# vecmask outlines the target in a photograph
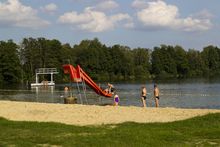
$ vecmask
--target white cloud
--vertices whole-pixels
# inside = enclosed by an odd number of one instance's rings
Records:
[[[212,14],[207,10],[205,9],[195,14],[194,14],[190,16],[194,18],[205,19],[212,19],[214,17],[213,14]]]
[[[47,26],[49,25],[49,22],[45,20],[43,20],[37,16],[37,11],[28,6],[23,5],[18,1],[20,0],[8,0],[7,2],[3,3],[0,2],[0,26],[11,26],[20,27],[37,28]]]
[[[41,11],[42,9],[44,11],[52,14],[53,13],[57,10],[57,5],[53,3],[51,3],[43,7],[41,7]]]
[[[137,12],[137,16],[138,20],[142,23],[144,27],[149,28],[147,27],[152,28],[152,27],[157,28],[164,28],[177,29],[185,31],[203,31],[208,30],[211,28],[212,24],[209,18],[195,18],[191,16],[184,18],[180,18],[179,16],[178,7],[177,7],[174,5],[169,5],[164,2],[165,1],[158,0],[160,1],[148,2],[148,6],[142,9]]]
[[[126,28],[134,28],[135,25],[134,24],[131,20],[130,22],[125,23],[124,26]]]
[[[104,1],[96,5],[95,8],[96,10],[105,11],[114,9],[119,7],[119,4],[112,0],[106,0],[108,1]]]
[[[85,8],[84,12],[79,14],[78,13],[74,11],[70,12],[68,12],[59,17],[58,22],[62,23],[63,24],[68,24],[72,26],[72,28],[86,31],[93,32],[101,32],[111,30],[115,28],[118,24],[124,21],[127,23],[131,21],[131,17],[127,14],[125,14],[121,13],[109,16],[108,16],[103,12],[94,10],[89,7],[88,7],[86,8]]]
[[[144,0],[134,0],[132,3],[132,7],[137,8],[144,8],[148,6],[148,1]]]

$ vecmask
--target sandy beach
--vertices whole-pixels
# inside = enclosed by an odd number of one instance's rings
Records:
[[[83,105],[75,104],[72,105],[68,104],[58,104],[38,103],[26,102],[4,101],[0,101],[0,116],[10,120],[23,121],[53,122],[57,122],[67,124],[84,126],[82,125],[93,125],[110,124],[114,124],[126,122],[139,122],[143,123],[152,122],[169,122],[191,118],[196,116],[200,116],[205,115],[209,113],[220,113],[220,110],[206,109],[189,109],[167,108],[146,108],[130,106],[120,106],[116,107],[112,106]]]

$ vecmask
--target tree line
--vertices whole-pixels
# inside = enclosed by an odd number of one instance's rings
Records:
[[[186,78],[209,77],[216,77],[220,75],[220,50],[218,47],[210,45],[211,46],[204,47],[202,51],[191,49],[186,50],[180,46],[162,45],[158,47],[154,47],[153,49],[145,48],[135,48],[131,49],[130,47],[117,44],[109,47],[101,43],[96,37],[92,40],[82,40],[80,43],[73,46],[67,43],[63,44],[58,40],[54,39],[38,38],[24,38],[18,45],[12,40],[4,41],[0,41],[0,83],[18,83],[28,81],[34,81],[35,77],[35,69],[40,68],[57,68],[60,74],[56,75],[56,82],[66,82],[69,80],[68,76],[63,74],[62,65],[67,63],[75,66],[79,64],[94,80],[99,81],[139,81],[151,79],[170,79]]]

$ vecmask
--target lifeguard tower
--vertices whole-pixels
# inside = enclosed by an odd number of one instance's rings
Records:
[[[53,76],[54,74],[58,74],[58,72],[56,68],[39,68],[35,70],[36,78],[35,76],[36,80],[36,83],[31,83],[31,86],[53,86],[55,85],[55,82],[53,80]],[[51,76],[51,77],[50,81],[46,81],[44,80],[41,82],[39,82],[39,77],[37,76],[42,75],[44,74],[50,74]]]

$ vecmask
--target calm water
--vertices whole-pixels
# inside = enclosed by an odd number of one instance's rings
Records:
[[[160,107],[166,107],[189,108],[203,108],[220,109],[220,82],[184,82],[180,82],[178,83],[159,83],[158,86],[160,90]],[[65,84],[58,84],[54,87],[48,87],[28,88],[24,86],[5,88],[5,87],[0,89],[0,100],[24,101],[31,102],[56,103],[64,103],[64,98],[72,95],[78,98],[77,101],[78,103],[89,104],[97,104],[104,105],[113,103],[113,99],[100,97],[93,92],[88,86],[85,93],[82,91],[82,87],[80,87],[81,92],[79,93],[77,89],[76,85],[71,85],[74,87],[68,92],[64,92]],[[141,106],[140,95],[141,88],[140,87],[144,84],[114,84],[120,97],[120,105],[129,106],[131,105],[136,106]],[[147,107],[154,107],[154,100],[152,99],[153,93],[153,84],[149,82],[146,86],[148,91],[147,102]],[[103,83],[101,86],[105,86]]]

